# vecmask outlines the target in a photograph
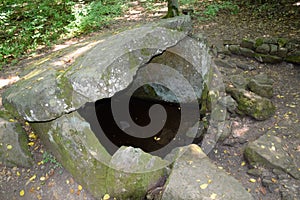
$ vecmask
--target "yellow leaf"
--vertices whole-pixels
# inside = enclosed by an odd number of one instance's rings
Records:
[[[36,179],[36,175],[34,175],[28,180],[30,181],[34,181]]]
[[[273,178],[270,180],[274,183],[277,183],[277,179]]]
[[[17,171],[16,175],[17,173],[17,176],[20,176],[21,175],[19,171]]]
[[[210,198],[214,200],[215,198],[216,200],[217,194],[213,193],[212,193],[210,197]]]
[[[206,189],[208,186],[208,184],[203,184],[201,185],[200,186],[201,189]]]
[[[81,191],[83,189],[81,185],[78,185],[78,190]]]
[[[43,175],[41,178],[40,176],[40,181],[45,181],[46,179]]]
[[[109,200],[110,199],[110,195],[109,194],[105,194],[103,198],[101,199],[105,200]]]
[[[29,134],[29,138],[32,139],[37,139],[37,137],[34,132],[32,132]]]
[[[9,122],[15,122],[15,120],[13,119],[9,119]]]
[[[41,161],[36,164],[40,165],[44,163],[45,162]]]
[[[211,182],[212,184],[212,180],[208,180],[209,185]]]
[[[246,164],[246,162],[244,160],[241,164],[241,166],[245,166]]]
[[[24,123],[26,124],[24,125],[29,126],[29,123],[27,122]]]
[[[7,145],[7,149],[9,150],[13,148],[12,145],[8,144],[10,145]]]
[[[34,142],[30,142],[29,141],[28,146],[33,146],[34,144]]]
[[[19,194],[21,197],[25,195],[25,191],[23,190],[22,189],[19,193]]]
[[[250,178],[249,181],[253,183],[257,182],[256,181],[256,179]]]

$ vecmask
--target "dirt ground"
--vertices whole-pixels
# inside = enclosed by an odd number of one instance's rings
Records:
[[[272,100],[276,106],[277,110],[275,116],[265,121],[256,121],[246,117],[242,118],[238,117],[232,118],[234,125],[233,129],[240,132],[244,141],[253,141],[270,129],[274,134],[284,138],[294,147],[300,145],[299,136],[295,133],[300,131],[299,119],[300,111],[300,66],[284,63],[274,65],[268,64],[264,64],[242,57],[230,57],[228,56],[224,58],[229,62],[233,62],[237,61],[251,64],[256,66],[256,70],[246,72],[232,69],[232,73],[249,73],[245,75],[254,75],[262,72],[267,74],[275,81],[274,88],[274,96]],[[63,168],[51,157],[47,163],[40,163],[43,159],[42,156],[46,150],[37,138],[34,145],[31,149],[35,162],[34,166],[29,169],[21,168],[8,168],[4,166],[0,166],[0,199],[4,200],[23,199],[41,199],[46,200],[61,199],[70,200],[74,199],[83,200],[83,199],[94,200],[92,196],[74,180],[70,174]],[[279,13],[275,13],[272,17],[255,14],[251,11],[240,7],[240,12],[235,15],[225,12],[219,13],[214,19],[206,21],[199,21],[196,16],[193,19],[194,29],[193,33],[204,33],[207,37],[209,45],[213,48],[222,48],[223,40],[228,40],[237,42],[246,37],[253,38],[267,36],[277,36],[288,38],[300,39],[300,27],[299,16],[285,8]],[[230,138],[222,144],[220,144],[210,153],[209,157],[219,166],[223,168],[241,182],[246,189],[253,195],[254,199],[281,199],[283,190],[299,189],[299,183],[288,177],[281,177],[268,170],[264,171],[265,175],[270,177],[276,184],[271,189],[264,186],[261,177],[257,177],[247,174],[249,167],[247,164],[243,164],[245,160],[242,153],[246,143],[240,142],[239,138]],[[93,35],[105,33],[123,29],[138,24],[159,19],[165,12],[165,6],[157,5],[159,9],[154,12],[151,12],[138,5],[134,5],[125,16],[106,29],[83,38],[66,41],[65,44],[76,42],[76,40],[83,40]],[[0,73],[0,79],[11,78],[20,73],[23,67],[33,59],[38,58],[28,58],[23,60],[17,65],[4,68]],[[42,56],[54,50],[42,50],[40,56]],[[251,182],[249,178],[254,178],[257,182]],[[300,147],[296,151],[300,154]],[[29,132],[31,128],[25,127]],[[5,87],[0,90],[1,94]],[[24,191],[24,195],[19,195]]]

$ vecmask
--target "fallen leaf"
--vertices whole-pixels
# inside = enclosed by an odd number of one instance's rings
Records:
[[[110,199],[110,195],[109,194],[105,194],[103,198],[101,199],[105,200],[109,200]]]
[[[271,180],[273,183],[277,183],[277,179],[273,178],[271,178]]]
[[[216,200],[217,194],[213,193],[212,193],[210,197],[210,198],[214,200],[215,198]]]
[[[31,132],[28,137],[31,139],[37,139],[37,137],[35,133],[33,132]]]
[[[25,195],[25,191],[23,190],[22,189],[19,193],[19,194],[21,197]]]
[[[8,150],[11,150],[13,148],[12,145],[8,144],[7,147]]]
[[[40,176],[40,181],[45,181],[46,179],[46,177],[42,176],[41,178]]]
[[[36,143],[33,142],[29,142],[28,145],[29,146],[31,147],[32,146]]]
[[[264,195],[266,195],[266,191],[267,192],[265,187],[260,187],[260,192]]]
[[[241,166],[245,166],[246,164],[246,162],[244,160],[241,164]]]
[[[81,185],[78,185],[78,190],[81,191],[83,189]]]
[[[73,194],[74,193],[74,189],[70,189],[70,193]]]
[[[13,119],[9,119],[9,122],[15,122],[15,120]]]
[[[201,185],[200,186],[201,189],[206,189],[208,186],[208,184],[203,184]]]
[[[249,181],[253,183],[257,182],[256,181],[256,179],[250,178]]]
[[[33,187],[31,187],[29,191],[30,193],[34,193],[35,192],[35,188]]]

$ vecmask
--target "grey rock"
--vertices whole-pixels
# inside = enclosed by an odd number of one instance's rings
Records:
[[[249,81],[248,85],[247,85],[250,90],[260,96],[268,98],[272,98],[273,94],[273,85],[274,81],[272,79],[268,78],[268,76],[264,74],[259,74],[254,77],[254,78]]]
[[[272,55],[264,54],[255,54],[255,59],[260,62],[265,63],[278,63],[282,62],[283,59],[280,57]]]
[[[237,101],[238,105],[238,110],[247,115],[252,117],[257,120],[264,120],[269,118],[275,114],[275,109],[276,109],[274,105],[269,99],[259,96],[252,92],[248,91],[244,89],[239,89],[231,87],[227,87],[229,88],[226,88],[226,91],[231,94],[233,98]]]
[[[243,39],[241,43],[241,47],[253,50],[255,50],[255,40],[249,39]]]
[[[238,45],[230,45],[229,48],[228,48],[231,53],[237,55],[241,55],[240,48],[240,46]]]
[[[297,64],[300,64],[300,49],[299,51],[295,51],[295,52],[288,53],[287,58],[286,56],[285,61]]]
[[[25,76],[16,84],[6,90],[3,96],[3,105],[11,112],[19,115],[28,121],[46,121],[55,119],[66,113],[72,112],[88,102],[92,102],[102,98],[111,96],[116,92],[126,88],[131,82],[138,68],[150,60],[152,57],[161,53],[168,48],[175,45],[186,36],[189,30],[190,19],[187,15],[183,17],[174,18],[123,32],[117,35],[114,35],[107,39],[100,38],[93,47],[86,45],[86,48],[91,48],[86,52],[82,51],[85,55],[80,57],[70,66],[61,63],[60,59],[53,59],[48,62],[42,61],[42,65],[37,65],[35,69]],[[175,31],[179,29],[184,31]]]
[[[172,156],[169,156],[170,161],[173,160],[173,164],[172,171],[168,179],[162,196],[162,200],[168,200],[172,199],[181,200],[210,199],[213,197],[217,199],[221,198],[224,199],[242,199],[249,200],[254,198],[247,192],[237,180],[230,176],[224,171],[217,168],[202,151],[201,148],[194,144],[186,147],[180,148],[176,151],[174,151]]]
[[[270,46],[267,44],[263,44],[259,46],[255,49],[256,52],[264,54],[268,54],[270,51]]]
[[[214,60],[215,64],[219,67],[229,68],[233,68],[237,67],[235,65],[235,63],[231,62],[228,61],[223,59],[217,59],[219,58],[215,59]]]
[[[256,69],[256,66],[252,65],[254,64],[245,63],[237,62],[236,64],[238,68],[248,71],[251,71]]]
[[[226,96],[220,99],[220,103],[225,106],[230,113],[235,113],[235,111],[237,107],[238,104],[237,103],[231,96]]]
[[[277,52],[278,53],[274,54],[280,57],[285,58],[287,56],[288,50],[287,48],[279,47]]]
[[[300,175],[299,166],[295,166],[295,162],[293,159],[284,148],[285,144],[285,141],[278,137],[273,135],[270,131],[256,140],[248,144],[244,152],[245,156],[250,163],[250,164],[255,166],[260,165],[265,166],[271,168],[276,168],[282,170],[291,175],[296,179],[300,179]]]
[[[254,57],[255,56],[255,52],[253,50],[246,48],[240,47],[240,54],[246,57]]]
[[[276,55],[278,50],[278,46],[273,44],[270,44],[270,55]]]
[[[28,143],[27,137],[25,132],[22,128],[20,124],[16,122],[10,122],[4,119],[0,118],[0,158],[1,164],[2,164],[9,167],[16,167],[14,166],[23,167],[30,167],[33,165],[33,161],[31,153],[29,151],[27,143]]]
[[[249,81],[242,75],[232,75],[231,77],[230,75],[230,80],[233,85],[237,88],[240,88],[245,89]]]

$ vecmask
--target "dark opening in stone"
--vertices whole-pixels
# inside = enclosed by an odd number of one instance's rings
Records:
[[[121,121],[121,127],[118,126],[113,115],[112,108],[112,101],[124,101],[125,96],[124,92],[116,94],[113,98],[107,98],[99,100],[94,103],[88,103],[82,108],[78,110],[80,114],[86,121],[90,123],[91,128],[101,143],[111,155],[114,154],[117,149],[122,146],[130,146],[141,149],[154,155],[162,156],[162,157],[169,153],[174,148],[180,146],[184,146],[193,142],[197,137],[189,136],[187,132],[199,120],[200,116],[193,116],[192,114],[187,118],[181,119],[181,109],[180,104],[162,101],[138,98],[133,95],[130,99],[129,104],[129,110],[130,116],[134,123],[139,126],[144,127],[151,123],[149,115],[149,111],[152,106],[157,104],[161,105],[165,109],[167,117],[163,122],[163,128],[156,133],[149,133],[149,137],[141,138],[143,137],[135,137],[125,132],[130,125],[128,123],[125,119]],[[170,145],[165,150],[158,151],[168,145]],[[159,114],[152,116],[152,117],[157,118]],[[179,129],[180,123],[182,127]],[[186,103],[185,106],[189,107]]]

